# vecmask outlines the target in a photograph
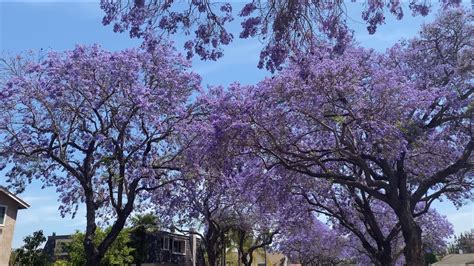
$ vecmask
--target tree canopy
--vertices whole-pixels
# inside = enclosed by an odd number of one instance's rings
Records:
[[[421,15],[425,16],[432,10],[431,2],[410,0],[407,8],[401,1],[365,1],[360,18],[350,18],[348,12],[351,4],[341,0],[329,1],[305,0],[307,1],[277,0],[264,1],[258,0],[245,1],[236,15],[233,9],[237,6],[229,2],[216,2],[205,0],[195,0],[184,3],[176,1],[160,0],[121,0],[115,1],[101,0],[101,7],[105,13],[103,20],[103,25],[113,24],[113,30],[117,32],[129,31],[131,37],[142,37],[147,40],[153,35],[184,33],[189,39],[183,44],[189,58],[196,54],[203,60],[215,60],[223,56],[223,46],[228,45],[233,41],[234,35],[228,26],[236,16],[242,21],[239,38],[259,38],[265,45],[260,54],[259,68],[266,68],[272,71],[278,70],[291,54],[295,51],[309,50],[313,45],[314,41],[323,39],[332,42],[332,48],[339,53],[343,51],[352,38],[352,33],[348,25],[348,21],[361,18],[367,25],[368,32],[374,34],[378,26],[384,24],[388,13],[399,20],[403,18],[405,13],[410,10],[413,15]],[[460,0],[448,1],[439,1],[443,8],[460,5]]]
[[[33,178],[56,188],[60,197],[62,215],[75,214],[81,203],[86,206],[86,232],[81,238],[86,265],[98,265],[106,259],[131,214],[153,211],[162,226],[201,236],[209,264],[216,265],[231,235],[237,243],[241,262],[249,266],[254,250],[271,245],[296,258],[309,261],[351,261],[391,265],[404,259],[407,265],[423,265],[425,252],[444,248],[453,227],[430,206],[434,201],[447,198],[458,207],[472,198],[474,189],[473,132],[473,14],[462,9],[447,9],[432,23],[424,25],[418,37],[399,42],[385,52],[378,52],[360,47],[346,39],[348,32],[343,16],[343,2],[254,1],[244,6],[240,15],[245,17],[241,37],[266,36],[270,38],[261,58],[268,68],[281,70],[256,84],[243,86],[237,82],[227,88],[217,87],[201,90],[199,76],[189,71],[189,62],[177,54],[165,40],[154,35],[157,28],[174,34],[181,26],[190,31],[196,25],[196,40],[186,43],[189,57],[194,51],[204,59],[216,59],[221,56],[220,47],[233,39],[224,26],[230,19],[231,4],[221,5],[222,17],[214,13],[215,4],[204,1],[191,1],[187,10],[174,11],[173,1],[101,1],[106,14],[104,24],[116,22],[115,31],[130,30],[132,36],[145,38],[142,47],[115,52],[106,51],[98,46],[78,46],[72,51],[50,53],[38,62],[17,58],[10,62],[8,80],[0,93],[0,165],[7,165],[7,181],[20,192]],[[392,1],[387,6],[378,1],[369,1],[364,16],[370,31],[383,22],[383,13],[387,7],[400,18],[402,11],[399,1]],[[131,221],[136,224],[134,241],[139,241],[155,221],[146,216]],[[425,14],[427,6],[411,2],[410,9]],[[315,220],[316,214],[327,216],[327,226]],[[99,223],[111,224],[110,231],[98,231]],[[335,238],[333,252],[324,249],[331,238]],[[317,31],[336,42],[314,38]],[[302,247],[313,242],[316,250]],[[200,225],[202,230],[191,230]]]
[[[472,59],[473,39],[472,14],[457,9],[444,13],[436,22],[424,26],[419,37],[398,44],[385,53],[378,53],[358,47],[348,47],[342,55],[335,55],[330,47],[323,43],[309,54],[301,53],[291,64],[276,75],[253,86],[232,85],[227,91],[217,90],[211,94],[214,102],[218,102],[218,110],[225,115],[215,116],[214,125],[225,125],[217,131],[235,132],[233,141],[240,140],[242,153],[256,155],[275,176],[281,175],[280,181],[293,188],[296,175],[308,179],[324,180],[349,188],[361,199],[370,198],[384,202],[395,213],[406,244],[405,257],[412,264],[421,264],[423,259],[422,250],[421,229],[415,218],[428,212],[433,201],[445,197],[460,205],[467,199],[472,199],[473,184],[473,114]],[[331,188],[315,192],[320,196],[330,198]],[[231,121],[228,127],[223,121]]]
[[[127,265],[133,262],[133,256],[134,248],[130,244],[130,229],[124,229],[119,234],[105,254],[99,265]],[[87,255],[84,249],[83,241],[84,243],[85,234],[81,232],[76,232],[72,237],[72,241],[67,245],[67,249],[71,265],[86,265],[87,259]],[[97,245],[102,242],[112,228],[105,229],[97,228],[94,237],[94,241]]]
[[[11,252],[14,254],[10,260],[12,265],[23,266],[32,265],[36,265],[40,266],[45,265],[48,263],[49,258],[47,254],[43,253],[42,248],[43,243],[46,241],[46,237],[44,235],[42,230],[32,232],[32,235],[27,236],[23,239],[24,245],[17,249]]]
[[[77,46],[73,51],[52,52],[39,62],[30,61],[24,62],[22,72],[11,72],[11,78],[0,93],[0,130],[2,138],[0,145],[0,160],[11,165],[7,173],[7,180],[17,191],[21,191],[27,183],[35,179],[41,180],[45,186],[55,186],[61,201],[60,210],[63,216],[70,213],[74,216],[80,204],[85,204],[87,225],[84,242],[88,263],[98,263],[126,223],[127,218],[133,210],[138,211],[135,204],[140,200],[146,199],[152,191],[178,180],[176,158],[186,148],[196,135],[183,135],[178,132],[196,115],[193,107],[187,103],[191,94],[199,90],[200,77],[188,71],[188,62],[175,54],[171,46],[162,44],[110,53],[99,46]],[[93,242],[98,220],[107,222],[113,226],[100,243]]]

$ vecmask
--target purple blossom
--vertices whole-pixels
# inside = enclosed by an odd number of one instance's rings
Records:
[[[335,53],[341,53],[345,48],[352,41],[348,33],[346,7],[343,1],[293,1],[281,2],[273,1],[247,1],[237,15],[245,19],[241,26],[240,38],[258,37],[265,42],[261,53],[262,57],[258,65],[260,69],[264,67],[273,72],[279,70],[289,57],[304,49],[307,53],[315,43],[321,41],[331,41]],[[161,32],[176,34],[180,28],[189,36],[192,29],[200,29],[188,40],[194,43],[193,51],[186,47],[188,58],[195,54],[204,60],[216,60],[223,56],[222,46],[228,45],[232,40],[232,34],[227,23],[233,20],[233,11],[231,3],[211,4],[204,1],[189,1],[187,7],[183,8],[175,1],[164,0],[158,1],[145,0],[139,1],[128,1],[122,0],[116,1],[100,0],[100,7],[105,13],[102,21],[104,25],[115,23],[114,31],[129,31],[131,37],[146,38],[156,35],[161,35]],[[373,35],[379,25],[385,24],[385,17],[387,13],[391,13],[398,19],[402,19],[405,9],[410,9],[414,15],[420,14],[427,15],[430,11],[430,4],[425,1],[410,1],[409,6],[404,8],[399,0],[386,2],[377,0],[371,0],[366,2],[362,11],[362,18],[367,24],[368,31]],[[459,6],[460,0],[450,1],[442,0],[443,8]]]
[[[6,174],[8,183],[20,191],[34,179],[40,180],[45,186],[55,186],[59,195],[61,215],[71,214],[75,215],[80,204],[85,203],[88,220],[86,234],[92,239],[97,223],[108,222],[114,225],[117,231],[125,226],[124,222],[133,210],[134,203],[148,199],[146,191],[151,191],[162,183],[172,182],[176,177],[171,165],[177,162],[176,156],[194,139],[191,135],[182,135],[181,130],[192,121],[193,110],[189,104],[190,95],[199,89],[200,77],[187,71],[190,63],[175,54],[169,44],[163,40],[141,48],[114,52],[103,50],[98,45],[88,46],[78,46],[72,51],[52,52],[39,64],[27,64],[28,72],[11,73],[11,78],[1,96],[0,152],[11,166]],[[94,243],[88,243],[91,252],[88,257],[96,259],[89,264],[98,264],[100,256]]]

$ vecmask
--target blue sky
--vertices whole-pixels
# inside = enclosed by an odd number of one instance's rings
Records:
[[[33,0],[8,2],[0,0],[0,55],[11,55],[30,49],[37,51],[42,48],[46,49],[63,50],[72,49],[75,44],[88,44],[99,43],[106,49],[117,50],[140,45],[139,41],[130,39],[127,34],[119,34],[113,33],[111,28],[101,25],[102,13],[97,2],[89,1],[65,1],[49,0],[37,1]],[[31,205],[31,209],[19,211],[13,246],[17,247],[21,246],[23,237],[42,228],[47,236],[54,232],[58,234],[68,234],[85,228],[85,211],[80,211],[75,219],[60,217],[58,210],[57,195],[54,188],[41,189],[41,184],[34,183],[20,196]],[[205,62],[195,59],[193,63],[193,70],[203,76],[203,86],[212,85],[227,85],[237,80],[241,83],[248,84],[254,83],[269,75],[266,71],[257,69],[258,57],[262,44],[255,40],[244,40],[236,39],[232,44],[225,48],[225,57],[216,62],[210,61]],[[387,25],[382,26],[375,35],[366,34],[365,25],[360,22],[360,4],[348,4],[351,20],[350,26],[355,30],[357,39],[363,46],[382,51],[394,44],[397,40],[414,36],[418,31],[422,23],[433,19],[433,14],[425,18],[409,16],[408,11],[406,17],[401,21],[397,21],[389,16]],[[474,227],[474,205],[471,203],[457,210],[448,202],[436,202],[435,207],[451,221],[457,234]],[[177,42],[179,51],[181,48],[182,38],[174,35],[173,39]],[[238,36],[238,21],[232,25],[234,36]],[[0,171],[0,184],[5,184],[3,173]],[[234,5],[241,6],[239,1]]]

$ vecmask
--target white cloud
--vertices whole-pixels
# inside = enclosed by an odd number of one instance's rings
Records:
[[[25,210],[21,210],[18,212],[13,244],[14,248],[21,246],[24,237],[38,230],[42,230],[46,237],[54,232],[58,234],[69,234],[74,233],[75,230],[84,230],[85,226],[85,209],[80,209],[74,220],[69,216],[62,218],[58,209],[59,203],[57,200],[57,195],[54,188],[40,189],[38,182],[34,182],[20,197],[30,204],[30,208]]]
[[[474,207],[470,205],[470,209],[463,211],[446,214],[447,218],[453,225],[455,230],[455,234],[457,235],[463,232],[469,231],[474,228]]]

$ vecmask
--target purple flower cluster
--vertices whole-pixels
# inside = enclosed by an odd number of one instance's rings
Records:
[[[203,226],[201,235],[210,265],[216,265],[225,241],[233,243],[243,255],[242,262],[249,266],[255,249],[273,244],[272,248],[306,263],[356,263],[394,264],[403,260],[412,265],[423,265],[422,249],[441,250],[452,233],[451,225],[430,207],[434,200],[447,198],[460,206],[474,192],[473,160],[473,98],[472,79],[473,15],[460,9],[446,11],[433,23],[425,25],[418,37],[397,44],[382,54],[349,44],[338,53],[334,53],[334,43],[320,41],[294,54],[287,67],[283,67],[283,59],[291,50],[283,41],[295,38],[282,29],[298,25],[293,15],[308,11],[297,0],[287,3],[292,13],[282,13],[275,19],[274,36],[263,52],[268,67],[282,70],[254,85],[245,86],[235,83],[226,88],[214,86],[204,93],[200,88],[200,77],[188,71],[189,61],[176,55],[171,45],[148,34],[141,48],[109,53],[98,45],[80,46],[65,52],[52,52],[38,63],[19,57],[12,60],[26,70],[12,73],[0,94],[0,169],[7,167],[7,181],[19,190],[34,179],[39,180],[46,186],[56,186],[61,202],[61,214],[75,213],[83,202],[87,209],[87,234],[92,240],[98,220],[109,222],[120,232],[131,213],[153,210],[168,227],[181,229]],[[221,27],[216,35],[214,24],[200,24],[196,30],[197,40],[185,42],[189,57],[195,52],[207,60],[220,57],[219,45],[229,43],[232,37]],[[135,1],[134,11],[123,19],[124,24],[144,18],[146,7],[170,9],[171,1],[157,7],[146,1]],[[335,16],[329,16],[327,34],[344,39],[347,31]],[[161,26],[172,32],[178,23],[186,23],[181,13],[170,13]],[[258,35],[258,30],[264,21],[251,17],[246,20],[246,37]],[[385,6],[379,1],[367,1],[372,8],[367,14],[369,21],[376,14]],[[201,14],[210,11],[207,1],[191,1]],[[86,243],[96,258],[107,249],[105,244],[96,249],[93,243]],[[249,16],[260,7],[256,4],[244,7],[242,15]],[[327,216],[327,226],[315,218],[316,214]],[[105,9],[116,12],[115,3],[103,4]],[[224,5],[221,12],[231,12],[231,6]],[[335,6],[321,3],[326,8]]]
[[[350,31],[347,26],[346,19],[346,8],[343,1],[319,1],[315,0],[305,1],[261,1],[254,0],[246,2],[237,15],[243,18],[240,38],[258,37],[265,41],[258,67],[274,71],[278,70],[294,52],[309,49],[315,41],[324,40],[331,41],[335,51],[339,53],[343,51],[347,44],[351,42]],[[187,36],[194,30],[194,36],[187,41],[186,49],[188,58],[196,54],[203,60],[218,60],[223,54],[221,47],[229,44],[233,40],[233,35],[227,28],[229,22],[233,20],[232,7],[231,3],[214,3],[207,1],[197,0],[184,4],[169,0],[153,1],[149,0],[131,1],[120,0],[116,1],[101,0],[101,8],[105,13],[103,20],[103,25],[114,24],[114,31],[118,32],[129,31],[131,37],[140,37],[160,31],[167,33],[176,34],[180,28]],[[403,6],[399,0],[393,1],[370,0],[365,3],[362,12],[362,19],[368,24],[367,28],[370,34],[374,34],[378,26],[385,23],[385,13],[391,13],[398,19],[402,19],[404,14]],[[426,16],[430,11],[430,3],[426,1],[410,0],[408,7],[414,15],[420,14]],[[449,1],[442,0],[443,7],[459,6],[460,0]]]

